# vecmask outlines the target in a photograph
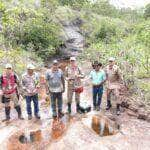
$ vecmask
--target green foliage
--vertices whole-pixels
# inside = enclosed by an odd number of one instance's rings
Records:
[[[146,103],[149,103],[150,97],[150,91],[149,93],[150,89],[150,83],[149,79],[146,79],[142,80],[138,82],[138,86],[141,91],[143,98],[142,96],[143,100],[145,100]]]
[[[76,12],[69,7],[67,6],[61,6],[57,7],[57,9],[55,11],[55,15],[54,15],[57,21],[64,23],[66,23],[70,22],[76,18],[77,14],[77,12]]]
[[[118,10],[112,5],[110,5],[109,1],[105,0],[100,0],[96,1],[96,2],[92,4],[91,8],[93,12],[99,14],[100,15],[107,16],[111,16],[112,17],[117,16],[118,12]]]
[[[19,48],[17,49],[12,49],[8,51],[0,50],[0,68],[1,68],[0,72],[2,73],[4,67],[6,66],[3,66],[7,63],[11,63],[13,66],[15,72],[17,72],[17,74],[21,75],[26,69],[27,64],[30,63],[34,63],[36,66],[37,67],[42,65],[42,61],[41,59],[37,57],[32,53],[29,54],[29,53]],[[31,61],[32,58],[35,61]]]
[[[88,0],[81,0],[83,1],[79,0],[58,0],[58,2],[62,5],[68,5],[78,7],[78,8],[83,6],[84,4],[88,2]]]
[[[150,20],[146,20],[148,21],[143,22],[138,25],[137,25],[135,33],[136,32],[137,33],[137,37],[138,41],[144,44],[146,45],[144,46],[148,46],[146,47],[150,48]]]
[[[146,77],[150,76],[150,55],[149,46],[150,40],[149,42],[150,36],[149,32],[150,30],[149,25],[149,21],[145,21],[136,25],[127,23],[119,19],[114,19],[106,17],[98,17],[93,15],[92,14],[90,18],[88,15],[88,20],[87,24],[91,24],[89,25],[91,26],[83,24],[84,31],[91,35],[87,37],[86,41],[91,44],[90,45],[84,52],[82,56],[83,57],[92,61],[93,60],[100,60],[103,64],[107,64],[107,59],[111,56],[113,56],[117,58],[117,62],[123,70],[124,74],[126,74],[126,75],[128,79],[128,76]]]
[[[101,25],[101,26],[100,30],[96,33],[95,38],[98,40],[105,40],[106,42],[107,44],[113,36],[116,36],[116,29],[113,25],[111,28],[108,24],[104,23]]]
[[[60,31],[60,27],[53,19],[53,15],[51,7],[49,7],[50,9],[43,7],[36,9],[32,3],[31,4],[31,0],[28,7],[27,8],[24,2],[11,8],[5,10],[2,17],[3,23],[3,32],[5,39],[5,43],[6,45],[10,45],[14,47],[18,47],[18,45],[24,49],[28,51],[30,46],[30,50],[34,51],[39,56],[45,59],[51,55],[55,54],[57,49],[62,42],[59,38]]]
[[[2,2],[0,2],[0,13],[3,13],[5,11],[6,7],[6,5]]]
[[[148,19],[150,18],[150,4],[148,4],[147,6],[146,4],[144,15],[145,18]]]
[[[129,68],[133,68],[129,72],[135,76],[148,76],[150,72],[150,60],[149,56],[150,40],[150,23],[148,19],[149,11],[149,5],[147,5],[145,9],[144,18],[142,10],[121,9],[119,10],[113,6],[109,4],[108,0],[99,0],[94,3],[91,3],[87,0],[48,0],[41,0],[39,4],[37,5],[34,0],[29,0],[27,3],[25,0],[19,1],[15,4],[11,0],[8,2],[4,1],[0,3],[0,10],[2,14],[3,27],[3,31],[4,39],[0,35],[0,42],[15,49],[16,47],[20,47],[45,59],[45,58],[56,54],[58,48],[62,43],[59,37],[63,34],[61,30],[62,26],[60,23],[68,23],[72,21],[77,18],[80,18],[84,22],[81,27],[82,34],[86,36],[86,41],[89,46],[83,53],[83,57],[91,59],[98,59],[106,63],[109,56],[114,56],[118,59],[118,64],[126,71],[129,69],[123,64],[128,62]],[[147,20],[143,19],[146,18]]]
[[[23,44],[27,50],[28,45],[31,44],[33,45],[33,51],[37,52],[40,57],[44,51],[47,52],[46,55],[47,56],[51,54],[52,53],[47,53],[51,51],[46,51],[49,49],[49,46],[51,50],[53,49],[55,53],[55,49],[59,46],[61,41],[59,40],[58,35],[59,31],[59,27],[54,23],[46,23],[41,21],[35,20],[37,21],[32,21],[28,23],[24,26],[24,30],[22,42],[21,44]]]
[[[124,22],[122,20],[122,22],[118,19],[113,19],[115,20],[108,18],[102,18],[104,19],[100,19],[100,21],[96,21],[95,23],[95,27],[96,27],[93,33],[94,33],[94,38],[95,36],[94,40],[95,42],[98,41],[102,41],[106,43],[107,44],[112,42],[112,40],[113,42],[115,37],[115,40],[121,38],[125,35],[125,31],[126,27],[124,26],[126,26]],[[121,28],[119,27],[122,26]]]

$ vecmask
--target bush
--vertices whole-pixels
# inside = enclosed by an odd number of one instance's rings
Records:
[[[18,47],[19,45],[26,50],[32,45],[32,51],[36,52],[37,55],[43,58],[44,58],[55,53],[57,49],[62,42],[59,38],[60,30],[60,26],[54,22],[53,18],[53,14],[51,14],[49,10],[44,8],[39,9],[31,8],[33,7],[26,8],[25,5],[19,5],[6,10],[3,15],[2,20],[3,18],[3,28],[4,26],[3,32],[5,39],[5,43],[6,45],[10,45],[10,44],[14,47]]]
[[[118,15],[118,11],[114,6],[110,4],[108,0],[99,0],[94,3],[90,5],[92,5],[91,8],[93,12],[100,15],[107,16],[116,17]]]
[[[145,19],[149,19],[150,17],[150,4],[146,5],[145,9],[144,14]]]
[[[28,23],[24,26],[24,35],[22,41],[22,43],[25,47],[27,50],[28,45],[31,44],[33,45],[33,51],[34,51],[40,56],[46,52],[48,52],[44,55],[47,56],[51,54],[51,51],[46,51],[50,48],[52,50],[54,50],[54,52],[52,52],[52,54],[56,52],[55,51],[57,48],[61,43],[61,41],[59,39],[59,34],[58,36],[59,31],[59,27],[54,23],[45,23],[41,21],[32,21]]]
[[[143,44],[149,48],[150,48],[150,21],[148,20],[146,21],[145,21],[141,23],[136,26],[135,31],[137,35],[138,42],[142,43]]]
[[[42,66],[43,64],[41,59],[37,57],[32,53],[27,52],[19,48],[15,48],[17,49],[10,49],[9,51],[5,51],[1,49],[0,52],[0,68],[1,68],[0,72],[2,73],[3,69],[4,68],[6,63],[11,63],[13,66],[15,72],[17,72],[17,74],[21,75],[26,69],[27,64],[30,63],[36,64],[34,65],[37,67]]]
[[[95,35],[95,39],[97,40],[101,40],[107,42],[105,43],[109,43],[112,37],[116,36],[116,27],[112,25],[108,24],[104,22],[103,21],[99,30]]]

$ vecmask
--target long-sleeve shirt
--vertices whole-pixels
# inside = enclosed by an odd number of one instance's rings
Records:
[[[111,70],[109,67],[109,64],[106,68],[107,83],[107,88],[112,89],[116,88],[120,88],[120,83],[123,79],[122,74],[120,68],[116,65],[113,66]]]
[[[80,67],[76,66],[73,67],[69,65],[70,66],[66,67],[65,71],[65,75],[67,82],[68,80],[68,85],[75,85],[73,86],[77,87],[81,86],[82,82],[81,84],[81,78],[84,78],[84,75]]]
[[[83,78],[84,78],[84,75],[80,67],[77,66],[73,67],[70,66],[66,67],[65,71],[65,75],[68,80],[71,80],[69,79],[74,80],[78,75],[78,77]]]

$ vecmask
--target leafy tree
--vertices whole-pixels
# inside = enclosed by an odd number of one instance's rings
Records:
[[[94,3],[90,5],[92,5],[92,7],[91,7],[93,12],[99,14],[99,15],[108,16],[116,17],[117,13],[118,15],[118,10],[112,5],[110,4],[108,0],[99,0]]]
[[[146,5],[145,9],[144,16],[146,19],[150,18],[150,4],[149,4],[147,5]]]
[[[19,5],[6,10],[5,11],[2,18],[3,22],[3,26],[4,28],[3,32],[5,39],[5,43],[6,45],[10,45],[14,47],[16,47],[19,45],[23,48],[27,50],[29,49],[35,52],[39,56],[43,58],[55,54],[60,44],[62,43],[59,37],[60,32],[60,28],[58,24],[53,20],[53,14],[50,12],[53,10],[45,8],[44,6],[39,9],[34,9],[36,8],[31,5],[30,7],[26,7],[25,5]]]
[[[74,6],[75,5],[82,6],[87,2],[89,1],[87,0],[81,0],[83,1],[79,0],[58,0],[58,2],[62,5],[67,5]]]

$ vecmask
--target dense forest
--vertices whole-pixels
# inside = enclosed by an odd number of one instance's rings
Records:
[[[150,87],[148,83],[139,81],[139,79],[144,78],[144,79],[150,77],[150,7],[149,3],[145,8],[141,8],[136,10],[126,9],[117,9],[107,1],[97,1],[93,4],[87,0],[35,0],[15,0],[1,0],[0,5],[0,52],[1,70],[4,63],[8,61],[14,64],[15,70],[21,73],[24,69],[28,60],[33,61],[38,66],[42,66],[45,60],[56,55],[61,55],[61,47],[66,44],[63,38],[65,33],[62,29],[64,24],[70,23],[76,21],[80,29],[80,33],[84,38],[83,52],[78,57],[80,61],[85,60],[89,61],[94,60],[100,60],[105,64],[109,56],[113,56],[117,58],[117,62],[121,67],[124,73],[125,80],[129,86],[134,83],[135,93],[140,94],[142,93],[147,101],[150,97],[149,93]]]

